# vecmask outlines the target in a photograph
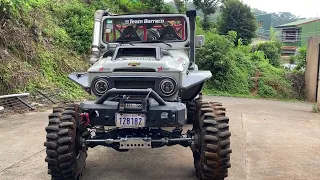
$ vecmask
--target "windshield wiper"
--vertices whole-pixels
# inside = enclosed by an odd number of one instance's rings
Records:
[[[132,44],[133,43],[129,40],[117,40],[113,42],[121,42],[119,43],[124,42],[126,42],[131,45],[134,46],[136,45]]]
[[[172,47],[172,45],[165,42],[166,41],[160,40],[151,40],[147,41],[140,42],[142,43],[162,43],[168,46]]]

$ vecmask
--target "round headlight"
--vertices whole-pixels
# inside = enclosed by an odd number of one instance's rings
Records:
[[[173,94],[175,90],[176,86],[174,81],[170,79],[165,79],[161,81],[160,84],[160,89],[164,94],[165,95],[169,96]]]
[[[94,86],[94,91],[96,95],[102,95],[108,90],[109,86],[108,82],[106,81],[108,80],[103,79],[99,79],[95,81]]]

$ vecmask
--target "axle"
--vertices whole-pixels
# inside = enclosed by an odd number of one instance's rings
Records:
[[[112,138],[104,139],[91,139],[85,140],[85,142],[89,147],[93,147],[99,145],[110,147],[111,147],[117,150],[140,149],[143,148],[145,149],[150,148],[155,148],[165,146],[181,145],[182,146],[187,147],[191,146],[192,142],[193,142],[193,138],[188,137],[174,138],[169,138],[153,139],[149,137],[129,137],[131,138],[127,138],[111,139]]]
[[[177,138],[169,139],[165,138],[157,139],[152,140],[151,138],[138,138],[141,139],[143,141],[154,143],[161,143],[168,144],[173,143],[186,142],[190,142],[194,139],[190,138]],[[119,139],[93,139],[85,140],[86,143],[103,143],[110,144],[123,142],[130,141],[132,139],[139,139],[137,138],[121,138]]]

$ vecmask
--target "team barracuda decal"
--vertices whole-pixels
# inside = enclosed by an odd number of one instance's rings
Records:
[[[164,23],[164,19],[156,19],[152,20],[146,19],[127,19],[129,20],[125,20],[125,24],[140,24],[145,23],[146,25],[146,23],[150,24],[151,22],[151,24],[156,23]]]

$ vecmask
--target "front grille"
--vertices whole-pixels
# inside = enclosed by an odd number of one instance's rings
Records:
[[[113,70],[115,71],[113,72],[156,72],[156,70],[151,68],[118,68]]]
[[[150,88],[154,89],[155,85],[155,82],[153,81],[114,81],[115,87],[115,88],[120,89],[145,89]]]

